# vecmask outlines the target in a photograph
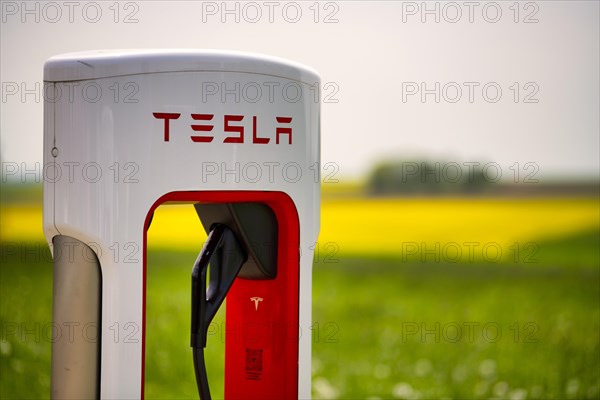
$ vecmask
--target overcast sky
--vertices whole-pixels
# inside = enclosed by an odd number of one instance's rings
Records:
[[[322,161],[338,163],[341,176],[361,176],[379,159],[399,157],[423,157],[457,162],[476,161],[497,162],[506,175],[515,164],[535,163],[539,177],[599,177],[599,69],[599,1],[476,2],[428,2],[425,10],[422,2],[228,2],[225,9],[222,2],[181,1],[89,2],[40,2],[2,1],[1,48],[1,152],[2,162],[42,162],[43,104],[40,94],[22,94],[23,87],[32,91],[43,78],[43,61],[55,54],[83,50],[119,48],[207,48],[252,51],[294,60],[315,68],[322,76]]]

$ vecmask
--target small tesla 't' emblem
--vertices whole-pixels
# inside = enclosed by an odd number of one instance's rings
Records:
[[[263,298],[261,297],[251,297],[250,300],[254,302],[255,307],[255,311],[256,309],[257,311],[259,302],[263,301]]]

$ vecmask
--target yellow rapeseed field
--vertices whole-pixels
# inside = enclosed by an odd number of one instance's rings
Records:
[[[516,242],[524,246],[528,242],[563,236],[600,225],[600,209],[597,200],[553,199],[469,199],[428,198],[424,199],[382,199],[329,201],[322,204],[321,243],[337,241],[341,253],[360,253],[390,255],[399,254],[403,249],[413,251],[415,245],[421,250],[435,249],[436,243],[442,250],[446,245],[457,244],[466,252],[468,245],[472,248],[489,244],[497,244],[505,250]]]
[[[426,198],[380,199],[359,198],[355,199],[323,200],[321,207],[321,229],[318,243],[320,251],[333,251],[332,242],[342,255],[397,255],[404,251],[443,249],[446,245],[451,253],[457,245],[465,251],[491,243],[507,248],[516,242],[522,244],[548,238],[559,237],[600,226],[600,209],[598,199],[551,198],[547,199],[441,198]],[[184,249],[197,249],[205,236],[200,223],[191,205],[160,206],[155,215],[148,237],[150,247]],[[2,241],[43,241],[41,207],[10,205],[1,209]]]

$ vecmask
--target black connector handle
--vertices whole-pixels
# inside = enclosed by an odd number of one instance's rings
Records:
[[[207,240],[192,269],[192,307],[190,344],[193,349],[195,370],[199,393],[202,400],[210,399],[204,359],[204,347],[206,347],[208,327],[226,296],[247,257],[246,253],[238,241],[232,230],[224,224],[216,224],[211,227]],[[207,279],[209,263],[211,267],[207,287]]]

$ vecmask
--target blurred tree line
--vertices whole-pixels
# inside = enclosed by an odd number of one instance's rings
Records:
[[[384,161],[375,166],[368,178],[367,187],[369,194],[376,195],[409,194],[478,194],[490,190],[491,184],[499,181],[497,171],[491,171],[489,165],[476,162],[467,162],[463,163],[453,162],[409,161]]]

